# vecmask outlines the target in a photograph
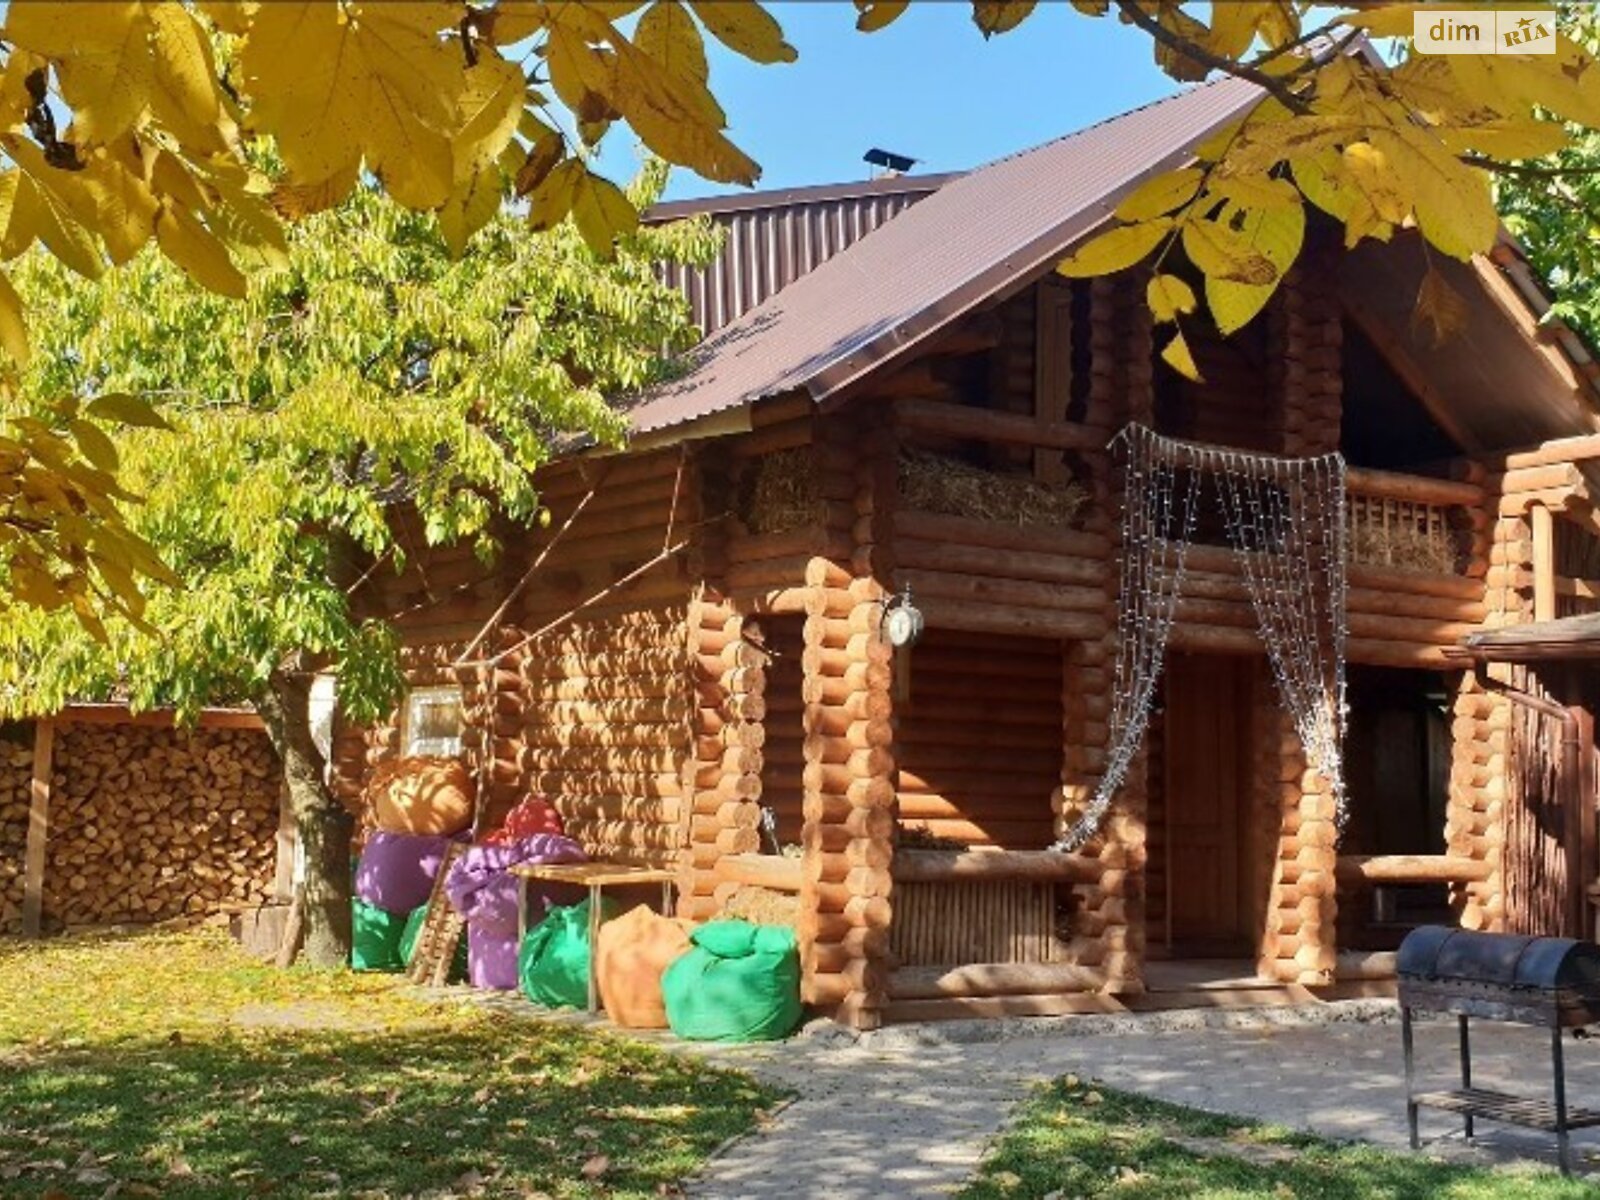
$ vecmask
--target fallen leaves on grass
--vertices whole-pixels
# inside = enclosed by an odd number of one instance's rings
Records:
[[[718,1144],[747,1129],[776,1098],[750,1080],[619,1037],[526,1021],[471,1005],[438,1003],[387,978],[307,969],[279,972],[249,960],[214,930],[189,933],[0,944],[0,1161],[0,1195],[36,1198],[52,1194],[174,1197],[419,1195],[593,1197],[670,1195]]]
[[[1247,1120],[1210,1114],[1087,1084],[1071,1074],[1039,1090],[995,1146],[975,1179],[958,1195],[964,1200],[1180,1200],[1185,1197],[1226,1197],[1230,1200],[1389,1200],[1448,1196],[1451,1200],[1569,1200],[1592,1197],[1591,1185],[1546,1171],[1510,1174],[1487,1168],[1442,1163],[1423,1156],[1392,1153],[1357,1144],[1339,1144]]]

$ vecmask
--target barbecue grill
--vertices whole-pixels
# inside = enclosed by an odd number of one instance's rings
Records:
[[[1562,1031],[1600,1021],[1600,946],[1571,939],[1480,933],[1440,926],[1425,926],[1410,932],[1400,947],[1397,963],[1410,1144],[1418,1147],[1418,1109],[1424,1105],[1462,1115],[1466,1137],[1472,1138],[1477,1117],[1555,1133],[1561,1170],[1570,1174],[1569,1130],[1600,1125],[1600,1111],[1567,1107]],[[1472,1086],[1468,1019],[1474,1017],[1550,1029],[1553,1077],[1551,1102]],[[1457,1015],[1461,1086],[1457,1090],[1417,1093],[1414,1078],[1412,1017],[1414,1010],[1450,1013]]]

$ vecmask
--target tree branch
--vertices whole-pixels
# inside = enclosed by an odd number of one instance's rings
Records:
[[[1308,104],[1279,78],[1245,64],[1203,48],[1166,28],[1146,13],[1132,0],[1118,0],[1118,10],[1124,20],[1147,33],[1156,41],[1204,66],[1253,83],[1277,99],[1293,113],[1303,114],[1310,110]]]
[[[1568,177],[1600,175],[1600,165],[1588,166],[1542,167],[1521,163],[1508,162],[1474,153],[1467,153],[1459,157],[1464,163],[1498,173],[1531,179],[1557,181]]]

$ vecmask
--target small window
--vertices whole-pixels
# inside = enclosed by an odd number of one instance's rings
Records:
[[[401,733],[402,753],[406,756],[438,756],[455,757],[461,753],[462,715],[462,691],[457,685],[413,689],[406,694]]]

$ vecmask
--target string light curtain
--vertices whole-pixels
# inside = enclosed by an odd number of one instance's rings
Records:
[[[1214,496],[1229,546],[1240,568],[1283,707],[1290,714],[1308,760],[1328,784],[1335,803],[1337,828],[1342,832],[1346,813],[1342,753],[1347,711],[1345,682],[1347,522],[1344,460],[1337,454],[1306,458],[1286,458],[1172,439],[1131,423],[1112,440],[1125,465],[1117,652],[1109,726],[1110,745],[1105,770],[1085,808],[1052,850],[1076,852],[1097,833],[1144,740],[1183,586],[1188,550],[1194,539],[1203,503]]]

